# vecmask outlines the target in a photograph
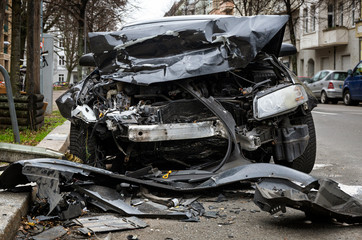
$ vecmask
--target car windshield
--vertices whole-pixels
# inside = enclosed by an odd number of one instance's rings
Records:
[[[332,80],[339,80],[344,81],[347,77],[348,76],[347,72],[336,72],[332,74]]]

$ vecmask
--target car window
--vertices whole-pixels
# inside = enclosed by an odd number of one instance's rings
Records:
[[[319,80],[320,80],[325,77],[328,73],[328,71],[325,71],[321,72],[321,73],[318,79]]]
[[[332,79],[332,75],[334,74],[329,74],[326,78],[325,80],[331,80]]]
[[[311,83],[312,82],[318,81],[316,80],[318,79],[321,72],[316,73],[311,79]]]
[[[354,76],[358,75],[362,75],[362,61],[361,64],[360,62],[354,70],[353,74]]]
[[[332,76],[331,79],[334,80],[338,80],[343,81],[347,78],[348,74],[345,72],[336,72],[330,75]]]

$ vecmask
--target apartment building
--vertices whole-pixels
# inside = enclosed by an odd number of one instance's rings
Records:
[[[311,76],[320,70],[325,69],[347,70],[352,68],[360,59],[359,39],[356,35],[356,22],[359,18],[360,5],[358,1],[354,0],[337,0],[333,1],[310,1],[302,5],[299,10],[299,20],[296,28],[297,32],[298,66],[298,75]]]
[[[66,55],[64,49],[64,42],[61,36],[56,32],[55,36],[54,47],[55,54],[53,54],[53,83],[58,82],[66,82],[68,76],[68,72],[66,66]],[[78,81],[77,68],[74,68],[71,74],[69,79],[70,79],[69,83],[72,84]]]
[[[211,0],[179,0],[174,3],[168,12],[166,12],[164,16],[171,16],[190,15],[205,15],[210,14],[210,13],[213,9],[213,1]]]
[[[296,46],[298,51],[297,56],[297,69],[295,69],[299,76],[311,76],[320,70],[325,69],[347,70],[352,68],[362,57],[362,44],[359,38],[362,38],[362,22],[357,22],[360,20],[361,0],[309,0],[304,2],[301,6],[295,5],[291,6],[297,8],[293,16],[295,27]],[[242,15],[250,15],[254,14],[256,1],[248,3],[238,0],[233,1],[223,0],[199,0],[181,0],[179,6],[177,15],[200,14],[206,14],[195,7],[192,12],[183,12],[179,9],[185,9],[185,2],[191,3],[196,5],[203,1],[207,6],[207,14],[219,14],[240,15],[236,8],[243,10],[247,3],[250,11]],[[285,14],[285,7],[283,2],[276,1],[273,5],[269,4],[263,5],[263,8],[258,10],[258,14]],[[287,27],[285,35],[284,42],[290,43],[289,31]],[[290,65],[291,58],[286,56],[283,60],[286,64]],[[238,4],[235,7],[234,3]]]
[[[11,45],[11,7],[12,2],[11,0],[7,0],[6,3],[4,19],[4,24],[5,25],[1,26],[0,35],[0,65],[2,65],[9,73],[10,69],[10,65]],[[0,73],[0,78],[2,81],[2,76]]]

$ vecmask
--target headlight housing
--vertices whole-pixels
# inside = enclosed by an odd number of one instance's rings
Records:
[[[273,91],[269,92],[263,91],[259,92],[254,99],[254,117],[259,120],[261,120],[269,117],[283,114],[287,112],[295,110],[298,106],[308,101],[308,97],[306,91],[302,85],[292,85]]]

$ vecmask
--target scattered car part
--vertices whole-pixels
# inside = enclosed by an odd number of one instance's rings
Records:
[[[69,183],[78,179],[84,179],[100,185],[106,185],[110,183],[128,183],[143,186],[154,187],[179,192],[195,192],[219,187],[244,180],[248,180],[271,177],[290,179],[300,183],[305,186],[317,180],[314,177],[299,171],[283,166],[272,164],[260,163],[238,166],[219,173],[211,174],[207,179],[203,178],[195,182],[189,180],[195,173],[189,170],[185,170],[186,173],[183,178],[172,181],[173,174],[168,179],[164,179],[160,176],[156,177],[152,174],[144,175],[143,177],[135,178],[116,173],[87,165],[63,160],[53,159],[35,159],[29,160],[19,161],[10,165],[0,176],[0,189],[7,189],[12,188],[20,184],[24,184],[30,182],[35,182],[44,178],[49,178],[51,183],[42,184],[42,181],[39,181],[39,192],[44,196],[49,193],[50,200],[54,199],[57,200],[59,193],[59,180],[62,184]],[[42,188],[52,188],[43,190]],[[184,171],[178,171],[180,174]],[[205,170],[200,173],[204,174]]]
[[[184,213],[173,212],[163,213],[155,213],[157,214],[149,213],[144,213],[136,208],[133,207],[125,203],[120,197],[119,193],[113,189],[107,187],[94,185],[88,186],[80,186],[74,185],[73,187],[80,192],[100,202],[108,207],[113,210],[124,215],[129,216],[145,217],[152,218],[176,218],[180,219],[187,218],[187,215]]]
[[[144,228],[148,226],[148,224],[141,220],[136,217],[118,217],[111,215],[101,215],[103,216],[87,217],[79,218],[72,220],[76,223],[83,226],[83,228],[77,229],[82,233],[86,235],[90,233],[109,232],[113,231],[124,230]]]
[[[32,239],[37,240],[53,240],[58,239],[65,235],[67,232],[67,231],[64,227],[60,226],[56,226],[54,227],[49,229],[37,235],[33,236],[32,235]]]
[[[340,222],[353,223],[362,223],[362,201],[349,195],[340,189],[337,183],[329,179],[321,179],[317,182],[312,183],[311,185],[302,187],[286,179],[264,179],[256,185],[256,189],[254,197],[254,201],[261,209],[270,213],[274,214],[280,211],[285,212],[287,206],[299,210],[304,211],[308,217],[323,219],[331,219],[333,218]]]

